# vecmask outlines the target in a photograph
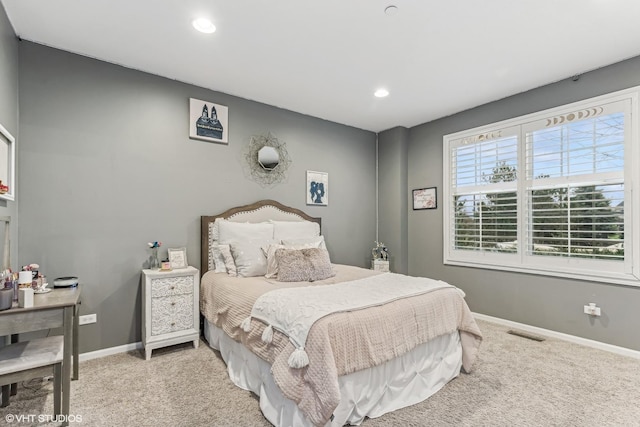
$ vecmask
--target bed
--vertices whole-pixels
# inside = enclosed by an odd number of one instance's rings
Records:
[[[463,371],[470,373],[482,339],[481,333],[465,301],[462,291],[444,282],[332,263],[321,232],[321,219],[272,200],[263,201],[230,209],[217,215],[201,217],[202,235],[200,309],[204,319],[204,334],[210,346],[219,351],[227,366],[230,378],[236,385],[259,396],[261,410],[266,418],[275,426],[328,426],[359,425],[366,417],[373,418],[427,399]]]

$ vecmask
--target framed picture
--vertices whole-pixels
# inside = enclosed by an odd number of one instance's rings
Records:
[[[413,210],[432,209],[437,209],[437,191],[436,187],[429,187],[431,188],[413,189]]]
[[[196,99],[190,97],[189,121],[190,119],[189,130],[189,137],[192,139],[197,139],[210,142],[214,142],[228,144],[228,135],[229,131],[228,122],[228,107],[210,102]]]
[[[0,124],[0,199],[11,200],[11,201],[15,200],[15,138]]]
[[[187,259],[186,248],[181,248],[174,248],[176,249],[168,248],[168,258],[172,269],[177,269],[184,268],[188,267]]]
[[[309,205],[328,206],[328,173],[324,172],[306,171],[306,204]]]

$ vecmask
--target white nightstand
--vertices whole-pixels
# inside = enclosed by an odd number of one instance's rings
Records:
[[[199,270],[193,267],[182,268],[169,271],[143,269],[144,280],[142,291],[142,341],[145,351],[145,359],[149,361],[153,349],[177,344],[193,340],[194,347],[197,348],[199,343]]]
[[[389,269],[389,261],[387,260],[377,259],[373,259],[371,262],[371,269],[375,270],[376,271],[387,272],[391,271]]]

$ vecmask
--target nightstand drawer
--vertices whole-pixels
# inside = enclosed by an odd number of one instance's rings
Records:
[[[191,294],[152,298],[151,305],[151,334],[152,336],[194,328],[193,303],[193,298]]]
[[[171,277],[161,278],[155,278],[151,280],[151,296],[152,298],[191,293],[193,293],[194,285],[194,278],[191,274],[190,276]]]

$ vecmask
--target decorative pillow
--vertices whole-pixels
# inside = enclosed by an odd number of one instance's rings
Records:
[[[324,240],[324,236],[318,236],[316,237],[300,238],[286,239],[282,239],[282,244],[286,246],[297,246],[304,245],[308,247],[312,247],[317,248],[326,249],[325,241]]]
[[[307,221],[277,221],[271,220],[270,222],[274,227],[274,233],[273,238],[278,241],[286,239],[307,238],[316,237],[320,235],[320,228],[318,223]]]
[[[328,252],[324,249],[314,248],[295,250],[281,248],[276,250],[275,254],[278,264],[278,281],[288,282],[307,281],[313,281],[325,279],[335,275],[332,269]]]
[[[235,241],[262,240],[272,240],[274,225],[267,222],[259,223],[241,223],[229,221],[219,221],[219,243],[224,244],[228,244]]]
[[[271,244],[266,246],[262,246],[262,250],[267,260],[267,271],[265,275],[266,278],[273,278],[277,276],[278,272],[278,262],[275,253],[277,249],[293,249],[297,250],[301,249],[318,248],[318,242],[313,243],[307,243],[291,245],[275,244]]]
[[[302,250],[311,266],[311,276],[310,281],[314,281],[326,279],[335,276],[335,274],[332,269],[329,254],[326,249],[316,248],[304,249]]]
[[[237,276],[237,269],[233,258],[231,252],[229,245],[218,245],[223,258],[224,266],[227,273],[231,276]]]
[[[264,276],[267,271],[267,260],[261,248],[263,246],[274,242],[270,239],[268,240],[252,240],[230,242],[231,253],[237,269],[237,274],[243,277]]]
[[[225,265],[225,261],[220,246],[226,246],[227,250],[231,249],[226,245],[220,245],[216,243],[210,246],[210,259],[214,261],[213,268],[209,267],[211,271],[212,269],[216,273],[227,273],[227,269]]]
[[[306,281],[310,281],[310,263],[307,262],[304,255],[301,250],[292,250],[280,248],[276,250],[275,254],[279,268],[278,269],[278,281],[289,282]]]

